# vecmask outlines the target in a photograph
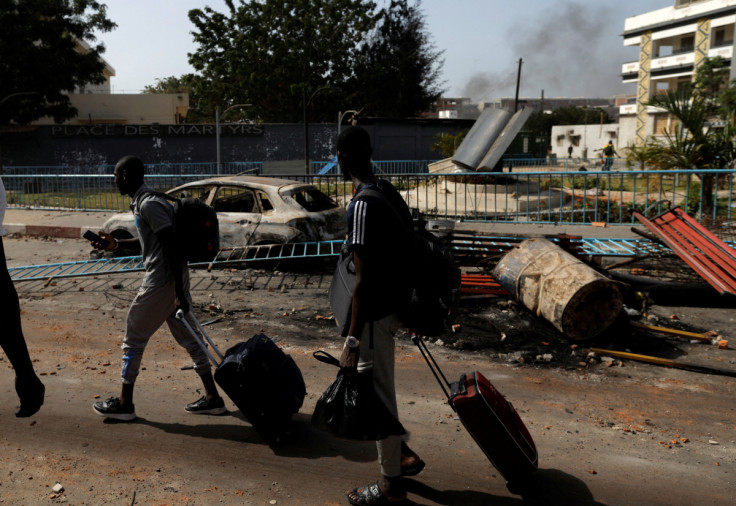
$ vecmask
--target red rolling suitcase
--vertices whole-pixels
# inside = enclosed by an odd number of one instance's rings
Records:
[[[472,437],[494,466],[507,481],[507,487],[513,493],[519,494],[532,485],[533,475],[538,465],[538,456],[535,444],[529,432],[511,403],[480,373],[476,371],[469,375],[463,374],[457,382],[449,383],[421,338],[414,336],[413,340],[448,398],[448,402]],[[449,387],[449,394],[445,386]]]

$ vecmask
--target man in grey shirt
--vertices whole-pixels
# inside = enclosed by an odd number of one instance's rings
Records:
[[[144,183],[144,165],[138,157],[126,156],[119,161],[115,168],[115,182],[121,194],[132,196],[131,206],[140,238],[118,240],[103,232],[98,233],[108,244],[93,243],[94,248],[111,250],[121,247],[141,251],[145,272],[142,284],[129,309],[123,346],[122,392],[119,398],[113,397],[93,405],[94,411],[104,417],[128,421],[136,418],[133,400],[134,385],[139,372],[143,353],[151,336],[166,322],[174,338],[190,355],[204,386],[205,395],[184,407],[187,412],[198,414],[222,414],[226,412],[223,399],[218,394],[207,355],[175,314],[181,308],[186,314],[191,305],[188,270],[185,262],[179,258],[174,239],[175,215],[172,205]]]

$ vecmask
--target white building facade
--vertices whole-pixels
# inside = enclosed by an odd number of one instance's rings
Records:
[[[623,37],[625,46],[639,46],[639,56],[637,61],[623,63],[622,68],[623,83],[635,83],[637,87],[635,102],[620,106],[619,137],[621,146],[644,144],[648,136],[661,135],[673,125],[673,119],[661,110],[646,105],[654,95],[676,90],[684,84],[692,82],[697,68],[706,58],[720,56],[731,68],[729,81],[736,78],[735,68],[731,63],[734,53],[734,26],[736,22],[736,0],[674,0],[674,5],[628,18],[625,22]]]

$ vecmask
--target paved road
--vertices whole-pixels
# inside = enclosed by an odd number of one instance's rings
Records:
[[[0,464],[0,498],[10,504],[35,504],[48,501],[57,480],[66,488],[60,498],[71,504],[131,504],[135,493],[136,504],[274,504],[325,505],[346,504],[343,493],[376,477],[374,445],[337,440],[308,423],[317,397],[334,378],[335,370],[310,358],[313,351],[324,348],[336,353],[334,323],[315,317],[329,314],[326,293],[330,278],[319,273],[301,274],[196,271],[193,278],[195,307],[202,320],[226,316],[208,329],[223,348],[263,330],[294,357],[305,377],[309,395],[295,420],[296,438],[280,446],[267,446],[229,402],[230,415],[221,417],[195,417],[184,412],[182,406],[197,397],[198,382],[191,371],[181,371],[188,359],[164,330],[155,335],[147,352],[135,401],[140,420],[131,424],[107,424],[91,411],[91,402],[119,391],[119,348],[126,310],[141,279],[134,274],[60,281],[47,285],[43,281],[19,282],[24,326],[35,363],[48,387],[46,405],[31,421],[12,417],[16,403],[10,368],[0,366],[0,415],[4,423]],[[495,353],[458,351],[432,345],[432,350],[451,379],[478,369],[513,401],[536,441],[541,461],[535,504],[731,504],[736,493],[736,380],[629,362],[623,366],[587,365],[585,348],[570,346],[565,353],[575,353],[583,365],[568,367],[513,364]],[[453,415],[429,372],[408,340],[400,338],[397,365],[398,396],[403,422],[412,433],[412,444],[428,463],[426,471],[410,483],[410,501],[426,505],[520,504]],[[82,240],[49,241],[9,239],[6,246],[11,256],[24,256],[28,250],[42,257],[75,254],[85,248]],[[735,351],[701,345],[703,355],[715,364],[736,361]],[[720,321],[733,321],[733,310],[724,310]],[[492,305],[485,317],[505,311]],[[658,308],[665,319],[674,308]],[[685,350],[673,343],[672,352]]]

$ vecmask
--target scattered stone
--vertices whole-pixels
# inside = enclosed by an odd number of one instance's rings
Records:
[[[522,352],[518,351],[512,353],[506,354],[507,362],[511,363],[522,362],[523,362],[523,356]]]
[[[671,314],[669,318],[673,320],[679,320],[679,316],[675,314]]]
[[[634,309],[628,307],[624,305],[623,308],[627,315],[630,316],[641,316],[641,312]]]
[[[714,445],[719,445],[719,442],[718,442],[714,440],[709,440],[709,444]]]
[[[728,341],[724,339],[722,339],[718,341],[718,348],[721,349],[728,349]]]
[[[64,491],[64,487],[59,483],[58,482],[52,487],[52,491],[56,494],[58,494]]]

